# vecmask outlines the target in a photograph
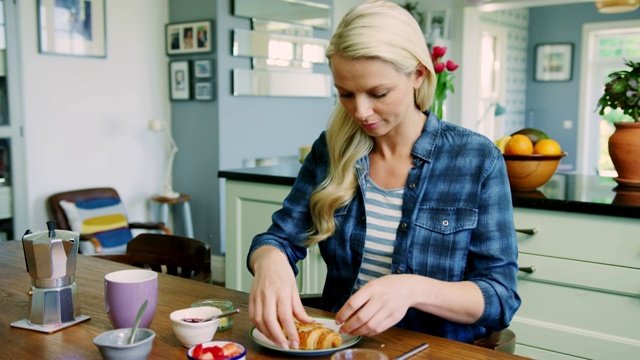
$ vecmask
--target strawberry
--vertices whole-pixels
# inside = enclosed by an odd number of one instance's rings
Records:
[[[196,345],[192,352],[192,357],[197,358],[199,359],[200,357],[203,353],[203,348],[202,344],[197,344],[199,345]]]
[[[241,354],[242,352],[241,348],[235,344],[233,343],[229,343],[225,345],[224,345],[222,349],[227,358],[230,358]]]
[[[221,347],[217,346],[214,346],[206,348],[205,347],[204,352],[211,357],[208,358],[210,359],[217,360],[221,360],[226,359],[225,355]]]
[[[242,352],[240,347],[233,343],[229,343],[222,347],[216,346],[208,347],[204,348],[201,344],[196,345],[196,346],[192,352],[192,357],[201,360],[222,360],[229,359],[236,356],[241,354]]]

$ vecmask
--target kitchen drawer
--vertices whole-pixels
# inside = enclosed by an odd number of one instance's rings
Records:
[[[640,335],[638,319],[640,319],[640,297],[629,296],[527,280],[521,277],[518,282],[518,291],[522,299],[522,304],[509,327],[516,333],[518,344],[562,354],[591,359],[636,359],[640,351]]]
[[[574,356],[549,351],[517,343],[515,350],[515,355],[526,357],[533,359],[552,360],[584,360],[583,358],[579,358]]]
[[[518,259],[519,268],[525,267],[536,269],[531,273],[519,272],[519,279],[524,280],[551,283],[558,285],[564,285],[624,295],[638,298],[638,307],[640,311],[640,269],[598,264],[564,259],[525,254],[521,253]]]
[[[582,214],[519,208],[514,208],[515,225],[517,229],[530,228],[536,228],[538,232],[534,235],[518,234],[519,253],[540,255],[598,263],[622,266],[640,269],[640,220],[638,219]]]

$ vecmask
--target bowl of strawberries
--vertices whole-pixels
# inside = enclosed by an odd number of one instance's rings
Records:
[[[246,350],[244,346],[238,343],[229,341],[213,341],[199,344],[192,347],[187,351],[187,356],[189,360],[246,360]]]

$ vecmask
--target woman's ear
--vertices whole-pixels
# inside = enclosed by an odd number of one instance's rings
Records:
[[[424,64],[420,63],[419,63],[415,70],[413,74],[413,85],[414,89],[418,89],[422,84],[425,79],[428,72],[428,70]]]

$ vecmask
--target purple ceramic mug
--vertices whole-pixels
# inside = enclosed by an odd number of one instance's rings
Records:
[[[113,328],[128,328],[133,327],[139,309],[145,300],[148,300],[147,307],[143,315],[139,327],[148,329],[156,312],[158,293],[158,280],[156,272],[142,269],[133,269],[131,270],[124,270],[108,273],[104,278],[105,299],[106,311]]]

